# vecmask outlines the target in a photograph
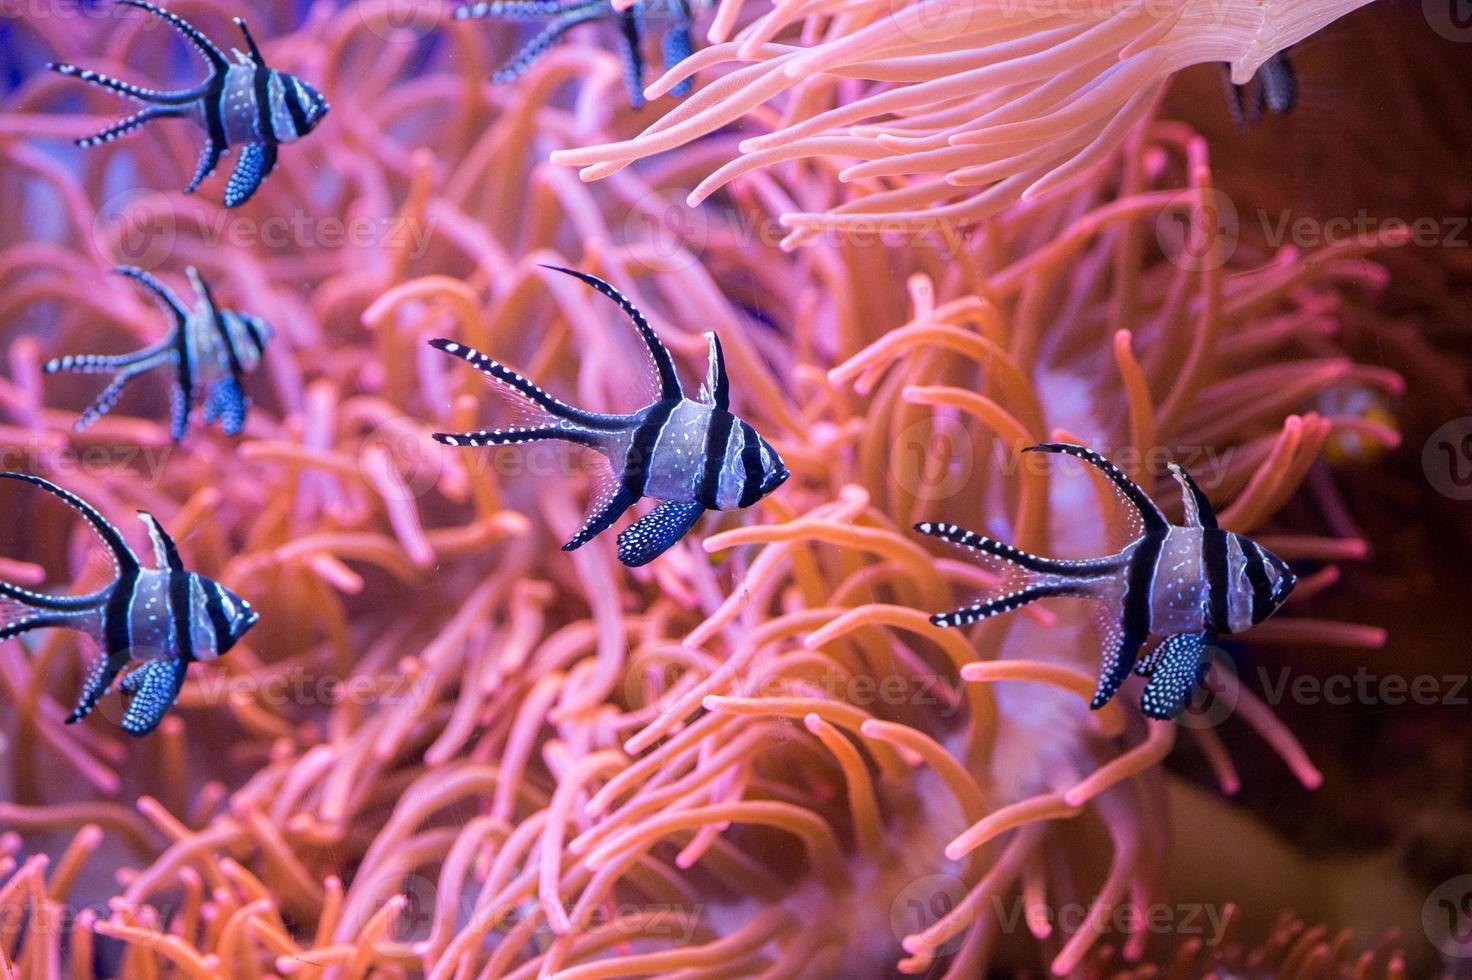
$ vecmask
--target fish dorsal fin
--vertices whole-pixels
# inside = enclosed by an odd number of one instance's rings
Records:
[[[183,573],[185,569],[174,540],[151,513],[139,510],[138,515],[147,528],[154,551],[155,567],[161,570],[165,569]]]
[[[614,302],[629,317],[647,348],[658,378],[661,400],[678,400],[684,397],[672,357],[645,317],[630,301],[611,285],[598,277],[571,269],[543,264],[544,268],[577,278]]]
[[[249,61],[262,68],[266,67],[266,62],[244,19],[236,16],[233,21],[244,37],[249,49]]]
[[[106,520],[97,510],[75,495],[44,479],[28,474],[11,471],[0,472],[0,478],[19,480],[37,486],[61,499],[84,517],[97,533],[110,552],[119,572],[135,572],[141,568],[140,563],[117,529]]]
[[[1209,500],[1186,470],[1176,463],[1170,463],[1169,468],[1173,476],[1181,487],[1187,527],[1215,529],[1219,526]]]
[[[219,73],[229,69],[229,63],[223,52],[200,31],[180,16],[144,0],[119,0],[121,3],[147,11],[166,20],[182,34]]]
[[[223,311],[216,301],[211,287],[199,274],[192,265],[187,272],[196,290],[208,309],[213,327],[225,356],[231,374],[240,384],[244,371],[239,356],[228,330]]]
[[[188,313],[175,293],[166,285],[149,273],[139,268],[128,266],[118,266],[114,271],[137,282],[149,291],[174,317],[178,326],[182,327],[187,320]]]
[[[700,400],[720,411],[729,411],[729,383],[722,345],[715,332],[707,331],[705,335],[709,343],[709,356],[707,373],[700,392]]]
[[[1105,457],[1085,447],[1073,444],[1054,443],[1025,447],[1024,452],[1048,452],[1073,456],[1089,463],[1105,474],[1136,511],[1146,533],[1165,531],[1169,524],[1148,494]]]

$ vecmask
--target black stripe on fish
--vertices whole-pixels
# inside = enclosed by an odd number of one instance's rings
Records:
[[[226,354],[227,363],[231,374],[239,385],[243,384],[244,370],[231,332],[228,328],[223,311],[216,302],[211,286],[196,275],[196,280],[210,312],[213,326]]]
[[[663,400],[654,404],[643,422],[635,429],[620,478],[624,486],[642,495],[646,488],[653,461],[653,454],[665,427],[680,400]]]
[[[271,109],[270,84],[273,72],[269,69],[263,56],[244,19],[237,16],[233,21],[245,38],[249,51],[249,56],[254,68],[252,79],[256,114],[256,132],[262,142],[273,144],[278,142],[274,121]]]
[[[218,583],[211,582],[204,586],[206,611],[209,618],[214,639],[213,646],[217,652],[223,649],[230,635],[231,625],[223,607],[222,588]]]
[[[1119,637],[1115,649],[1105,651],[1098,687],[1090,705],[1097,709],[1109,701],[1132,671],[1140,650],[1150,635],[1152,599],[1155,579],[1167,531],[1145,531],[1130,558],[1127,570]]]
[[[192,576],[186,572],[171,571],[168,578],[170,614],[174,628],[179,658],[187,663],[194,658],[192,595]]]
[[[291,120],[295,136],[299,137],[306,134],[309,124],[305,110],[300,101],[297,86],[294,81],[283,77],[281,81],[283,100]]]
[[[1229,611],[1229,599],[1230,581],[1228,531],[1213,527],[1202,530],[1202,561],[1207,577],[1208,620],[1213,629],[1219,632],[1230,632]]]
[[[743,420],[741,424],[743,443],[741,458],[743,477],[739,507],[744,508],[752,506],[760,499],[762,490],[762,468],[760,439],[752,426]]]
[[[131,615],[141,573],[138,568],[123,570],[114,585],[103,612],[104,650],[107,655],[127,655],[133,646]]]
[[[1262,551],[1256,543],[1246,538],[1241,538],[1241,546],[1244,557],[1246,573],[1252,588],[1251,599],[1251,623],[1256,624],[1262,622],[1275,610],[1271,599],[1272,587],[1266,572],[1265,563]]]
[[[205,83],[205,92],[202,99],[207,141],[198,164],[196,172],[186,189],[186,193],[193,193],[215,169],[228,144],[228,137],[224,120],[227,76],[228,68],[222,68],[212,73]]]
[[[703,468],[696,499],[707,509],[718,510],[719,486],[730,438],[736,419],[729,411],[717,409],[710,414],[704,450]]]

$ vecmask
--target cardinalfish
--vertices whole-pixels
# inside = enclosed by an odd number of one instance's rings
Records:
[[[1218,634],[1240,633],[1270,617],[1290,595],[1297,581],[1286,563],[1247,537],[1220,529],[1208,499],[1184,468],[1172,463],[1170,470],[1182,489],[1186,524],[1171,525],[1148,495],[1119,469],[1097,453],[1075,444],[1044,444],[1024,450],[1072,455],[1100,468],[1132,507],[1139,524],[1139,535],[1115,555],[1087,560],[1064,560],[1037,556],[950,524],[920,523],[916,531],[1001,560],[1022,577],[1009,592],[931,619],[941,627],[961,627],[1054,596],[1088,599],[1099,604],[1104,646],[1101,676],[1090,706],[1096,710],[1109,702],[1132,670],[1148,679],[1140,705],[1148,716],[1169,720],[1185,710],[1210,665],[1209,654]],[[1151,636],[1162,638],[1147,657],[1138,656]]]
[[[130,266],[114,270],[144,285],[175,322],[161,341],[133,353],[119,356],[87,355],[56,357],[44,366],[47,373],[113,374],[113,380],[79,418],[74,428],[82,432],[114,407],[128,384],[139,375],[160,366],[171,365],[175,373],[171,404],[171,432],[177,442],[187,433],[189,418],[198,397],[203,393],[203,415],[206,426],[218,421],[226,435],[236,436],[243,428],[249,404],[243,388],[245,375],[258,366],[272,331],[260,318],[218,306],[211,290],[193,266],[185,270],[196,293],[195,305],[189,310],[167,286],[148,273]]]
[[[545,267],[577,278],[613,301],[629,317],[647,349],[658,393],[653,403],[632,414],[596,414],[566,404],[502,364],[465,345],[439,338],[429,344],[481,370],[527,419],[523,426],[458,434],[435,434],[436,441],[453,446],[501,446],[555,439],[596,450],[610,466],[598,469],[593,508],[584,525],[563,547],[564,552],[577,549],[608,528],[644,495],[661,502],[618,536],[618,558],[631,568],[647,564],[678,542],[707,510],[747,509],[782,485],[790,476],[777,452],[750,424],[730,412],[730,388],[721,344],[714,331],[705,334],[709,344],[708,372],[697,401],[685,397],[671,355],[640,311],[613,287],[597,277],[569,269]]]
[[[145,104],[145,108],[97,134],[77,141],[77,146],[90,147],[115,140],[156,119],[183,118],[193,120],[206,133],[206,142],[194,176],[184,193],[192,193],[215,171],[222,156],[234,145],[243,148],[223,194],[226,207],[235,208],[249,200],[276,165],[280,145],[300,139],[316,128],[330,108],[323,95],[300,78],[268,67],[243,18],[234,19],[249,49],[248,54],[235,50],[233,63],[217,46],[183,18],[144,0],[117,0],[167,19],[197,50],[210,66],[210,76],[192,88],[170,92],[148,89],[70,64],[50,64],[51,70],[99,86]]]
[[[43,628],[69,628],[91,635],[102,654],[85,682],[81,698],[65,722],[74,724],[91,712],[131,660],[144,661],[124,676],[118,686],[129,700],[120,726],[137,737],[152,732],[175,702],[191,662],[212,660],[228,652],[260,618],[248,602],[216,582],[185,569],[174,541],[152,514],[139,511],[153,544],[156,567],[146,569],[115,527],[94,508],[71,493],[37,476],[4,471],[0,477],[28,482],[59,497],[84,517],[101,539],[113,561],[114,579],[104,588],[84,595],[64,596],[37,593],[0,580],[0,641]]]
[[[644,105],[644,67],[643,42],[647,29],[656,22],[664,29],[661,38],[664,66],[667,71],[689,56],[693,49],[691,34],[693,20],[687,0],[636,0],[627,10],[617,11],[610,0],[494,0],[459,7],[454,13],[458,20],[493,18],[515,21],[546,20],[546,26],[522,47],[491,79],[498,84],[508,83],[520,77],[534,65],[568,29],[591,21],[612,19],[617,23],[620,33],[620,52],[630,105],[637,109]],[[672,88],[670,93],[678,97],[688,94],[692,82],[687,78]]]

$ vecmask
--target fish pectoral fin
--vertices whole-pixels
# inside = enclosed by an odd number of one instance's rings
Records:
[[[75,708],[65,720],[67,724],[74,724],[89,714],[100,700],[108,691],[128,660],[127,654],[112,654],[103,656],[98,659],[84,684],[82,693]]]
[[[261,184],[274,168],[277,160],[277,148],[274,142],[249,143],[243,148],[226,188],[224,203],[227,208],[234,208],[244,204],[255,194]]]
[[[1149,717],[1165,720],[1176,718],[1189,707],[1195,690],[1202,683],[1206,671],[1210,664],[1209,654],[1214,638],[1210,632],[1171,635],[1163,640],[1140,667],[1148,669],[1149,680],[1141,699],[1142,710]]]
[[[596,504],[583,526],[567,543],[562,546],[563,552],[576,550],[609,527],[640,498],[640,493],[626,485],[620,483],[606,501]]]
[[[618,540],[618,558],[628,567],[638,567],[649,563],[680,541],[694,527],[707,508],[698,503],[683,503],[664,501],[648,514],[620,533]]]
[[[150,660],[126,676],[119,687],[131,697],[121,724],[124,730],[135,736],[147,735],[155,729],[176,701],[186,675],[188,663],[183,660]]]

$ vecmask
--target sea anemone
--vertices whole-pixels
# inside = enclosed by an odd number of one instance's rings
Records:
[[[654,96],[703,69],[726,68],[726,72],[632,139],[554,152],[553,162],[581,167],[584,180],[600,179],[641,158],[686,144],[750,116],[760,131],[739,142],[739,155],[703,180],[688,197],[692,207],[741,174],[799,159],[855,188],[836,202],[803,203],[782,216],[789,248],[821,232],[884,227],[906,231],[976,224],[1018,201],[1036,198],[1110,157],[1134,126],[1152,114],[1167,81],[1184,67],[1211,62],[1228,63],[1232,82],[1245,85],[1264,61],[1368,1],[1282,2],[1188,0],[1013,4],[993,2],[778,2],[727,41],[743,10],[745,0],[723,0],[709,34],[712,43],[649,87]]]
[[[275,7],[273,57],[330,93],[335,111],[243,212],[133,189],[143,177],[174,188],[194,158],[187,142],[135,140],[74,160],[56,142],[88,122],[55,112],[67,94],[44,75],[17,91],[0,120],[0,186],[30,220],[0,229],[9,379],[0,383],[6,442],[116,515],[144,504],[169,523],[194,565],[252,600],[263,621],[229,657],[191,674],[177,709],[150,740],[125,744],[102,724],[60,725],[79,659],[66,635],[0,646],[6,769],[0,828],[0,952],[30,975],[219,976],[871,976],[893,971],[975,977],[989,964],[1057,970],[1175,955],[1128,914],[1164,902],[1171,830],[1162,762],[1185,733],[1230,795],[1243,783],[1217,729],[1145,721],[1125,701],[1089,712],[1098,648],[1074,608],[1050,605],[964,633],[935,629],[924,616],[992,584],[987,572],[933,552],[906,529],[913,520],[951,518],[1036,550],[1085,555],[1114,531],[1111,495],[1075,471],[1024,466],[1023,445],[1066,436],[1101,446],[1156,492],[1168,458],[1188,463],[1229,526],[1312,568],[1284,616],[1254,629],[1248,642],[1379,647],[1383,631],[1303,613],[1367,543],[1324,522],[1276,523],[1333,433],[1393,447],[1396,430],[1359,414],[1316,411],[1322,393],[1352,383],[1395,400],[1401,379],[1338,351],[1333,326],[1342,315],[1374,317],[1384,271],[1361,245],[1269,249],[1246,227],[1232,243],[1212,219],[1213,177],[1205,141],[1183,124],[1139,116],[1119,146],[1054,194],[1007,208],[975,236],[917,240],[904,249],[838,238],[789,257],[749,244],[817,185],[779,167],[730,187],[731,219],[670,226],[665,192],[706,168],[720,147],[697,144],[617,174],[595,192],[543,159],[552,150],[611,140],[603,107],[622,98],[616,63],[573,44],[554,50],[517,91],[482,84],[495,59],[470,32],[440,46],[395,26],[390,4],[361,3],[294,21]],[[555,550],[581,520],[583,488],[574,456],[463,452],[434,444],[431,430],[472,428],[496,410],[478,383],[423,344],[432,335],[472,342],[592,409],[629,406],[633,343],[579,285],[537,268],[549,260],[611,279],[645,309],[688,371],[705,357],[701,329],[717,329],[741,384],[734,406],[772,437],[794,475],[783,491],[636,573],[622,569],[604,538],[569,556]],[[198,432],[176,450],[143,393],[82,435],[69,428],[86,393],[42,383],[46,356],[157,329],[153,319],[105,270],[151,258],[155,266],[198,265],[278,328],[242,440]],[[1321,773],[1223,652],[1211,683],[1305,788]],[[85,560],[39,564],[67,527],[11,521],[3,575],[37,584],[68,579]],[[56,57],[102,43],[103,30],[64,32],[25,20]],[[1308,937],[1300,955],[1328,965],[1353,959]]]

